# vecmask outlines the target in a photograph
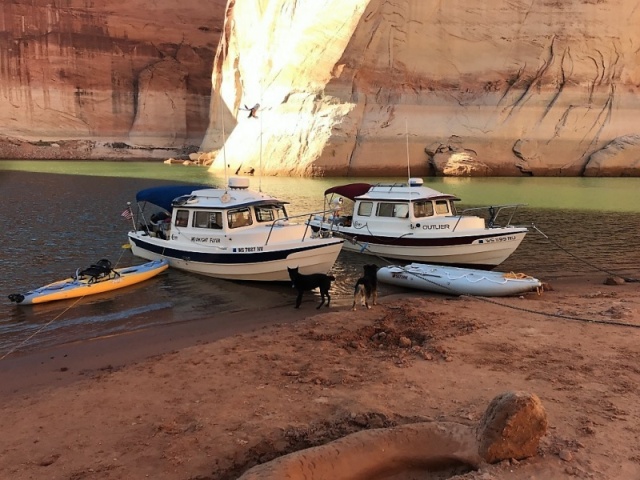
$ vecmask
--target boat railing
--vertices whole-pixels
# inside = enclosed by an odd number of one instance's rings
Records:
[[[459,212],[459,218],[453,229],[454,232],[462,217],[471,213],[482,212],[486,212],[486,224],[488,228],[501,227],[511,227],[511,222],[518,208],[522,206],[526,206],[528,204],[504,204],[502,205],[496,205],[480,207],[473,207],[467,208]],[[507,220],[505,224],[497,225],[497,219],[503,211],[509,211]]]
[[[304,242],[307,238],[307,234],[310,228],[310,223],[314,216],[318,215],[323,213],[323,211],[319,211],[315,212],[307,213],[295,215],[288,215],[285,217],[277,219],[271,222],[269,232],[265,242],[265,246],[267,245],[270,239],[274,229],[286,225],[291,219],[299,219],[306,218],[304,232],[303,232],[301,241]]]

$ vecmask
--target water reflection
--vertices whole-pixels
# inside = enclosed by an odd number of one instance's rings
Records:
[[[424,179],[426,185],[439,190],[457,195],[462,198],[465,205],[482,205],[512,203],[525,203],[530,207],[538,209],[625,212],[640,213],[640,204],[637,193],[640,186],[640,178],[550,177],[497,177],[475,178],[429,177]],[[99,177],[115,177],[144,180],[155,180],[171,183],[180,182],[219,185],[224,183],[224,178],[213,174],[205,167],[170,165],[157,162],[8,161],[0,161],[0,187],[11,181],[11,172],[56,173],[60,174]],[[322,207],[322,191],[337,184],[362,181],[371,183],[407,180],[403,178],[329,178],[307,179],[283,177],[252,177],[252,189],[260,186],[268,193],[304,201]],[[77,192],[65,192],[71,196]],[[61,197],[52,200],[63,201]]]

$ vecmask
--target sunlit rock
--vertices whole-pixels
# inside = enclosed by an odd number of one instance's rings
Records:
[[[488,176],[492,174],[491,168],[485,163],[478,161],[476,152],[465,149],[460,146],[451,143],[446,145],[440,144],[434,147],[424,149],[428,156],[433,172],[436,176],[459,176],[463,177],[480,176]]]
[[[593,153],[590,157],[584,171],[584,176],[640,176],[640,135],[628,135],[613,140],[600,150]]]
[[[356,0],[346,3],[336,0],[273,0],[258,10],[252,0],[237,0],[230,5],[224,30],[226,41],[218,51],[213,74],[214,89],[210,123],[202,150],[218,150],[225,139],[227,168],[259,167],[266,173],[294,175],[406,175],[408,167],[415,176],[431,172],[424,145],[447,144],[449,137],[458,136],[465,151],[475,153],[462,161],[456,157],[448,174],[480,174],[468,168],[470,157],[492,175],[581,175],[591,155],[618,137],[632,134],[640,104],[638,92],[640,83],[640,10],[632,0],[603,0],[596,2],[558,2],[542,5],[502,0],[472,4],[453,2]],[[260,104],[259,118],[249,118],[243,106]],[[212,168],[221,169],[225,162],[215,161]]]

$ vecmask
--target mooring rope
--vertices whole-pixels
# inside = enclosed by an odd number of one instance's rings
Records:
[[[130,250],[131,246],[129,243],[122,245],[120,254],[115,264],[114,263],[114,268],[116,268],[121,260],[126,250]]]
[[[72,308],[80,301],[84,298],[84,296],[78,298],[68,307],[44,325],[38,329],[25,339],[21,342],[13,347],[6,353],[1,357],[0,356],[0,361],[4,359],[12,353],[18,349],[23,346],[36,335],[55,321],[59,319],[63,315]]]
[[[606,325],[623,326],[627,327],[640,328],[640,324],[634,324],[626,322],[620,322],[608,320],[589,319],[575,316],[556,313],[543,312],[516,306],[501,303],[486,297],[479,297],[467,295],[462,295],[464,297],[482,301],[500,306],[533,314],[558,318],[586,323],[592,323]]]
[[[594,269],[613,276],[621,277],[626,282],[631,283],[640,282],[640,279],[630,278],[626,278],[616,273],[607,270],[597,266],[574,254],[567,249],[562,246],[557,242],[553,241],[550,237],[543,232],[534,224],[532,224],[532,228],[533,228],[552,244],[566,253],[577,260],[589,266]]]

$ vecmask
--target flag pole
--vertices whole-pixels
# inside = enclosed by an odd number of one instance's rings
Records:
[[[127,207],[131,215],[131,219],[133,231],[136,231],[135,220],[134,215],[131,208],[131,202],[127,202]]]

